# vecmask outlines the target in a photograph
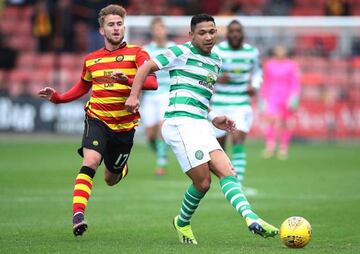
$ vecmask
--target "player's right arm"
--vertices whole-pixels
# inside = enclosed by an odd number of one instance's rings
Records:
[[[184,54],[183,50],[178,46],[173,46],[166,50],[163,54],[159,54],[159,55],[143,64],[138,70],[135,76],[130,95],[126,102],[125,101],[125,106],[126,110],[132,113],[136,113],[140,106],[139,99],[142,88],[146,78],[150,73],[160,70],[160,69],[165,70],[170,70],[176,66],[176,61],[180,56]]]
[[[152,60],[150,60],[141,65],[141,66],[138,70],[135,77],[132,85],[131,92],[126,102],[125,101],[125,106],[126,110],[132,113],[136,113],[138,110],[140,106],[139,97],[144,83],[149,74],[159,70],[159,68],[156,63]]]
[[[81,79],[81,80],[74,85],[71,89],[66,92],[62,94],[59,94],[55,89],[50,87],[46,87],[40,90],[38,94],[40,97],[48,100],[54,103],[64,103],[73,101],[81,97],[87,93],[91,88],[92,84],[91,82],[87,82]]]

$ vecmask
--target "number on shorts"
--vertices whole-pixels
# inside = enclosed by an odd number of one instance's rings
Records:
[[[115,160],[114,169],[122,169],[124,166],[128,158],[129,154],[119,154],[119,155],[116,161]]]

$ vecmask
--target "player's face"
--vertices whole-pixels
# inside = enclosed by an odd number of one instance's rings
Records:
[[[287,56],[287,52],[285,47],[281,46],[276,46],[274,49],[274,56],[278,58],[285,58]]]
[[[123,22],[123,18],[118,15],[108,14],[110,15],[105,16],[103,25],[100,29],[100,34],[103,35],[108,42],[113,45],[119,45],[122,41],[124,37],[125,27]]]
[[[152,33],[153,37],[155,40],[160,39],[162,39],[166,37],[166,32],[167,34],[166,28],[164,23],[160,22],[157,22],[153,24],[152,29]]]
[[[240,48],[243,42],[244,38],[244,34],[242,26],[238,24],[235,23],[229,26],[227,33],[227,38],[229,45],[233,48]]]
[[[203,52],[206,53],[210,53],[212,49],[216,42],[216,40],[217,30],[214,23],[210,21],[203,21],[205,22],[198,23],[195,27],[194,31],[189,33],[192,38],[192,43],[199,49]]]

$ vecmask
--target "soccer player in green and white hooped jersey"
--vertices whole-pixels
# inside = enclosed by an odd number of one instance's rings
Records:
[[[156,73],[159,87],[156,91],[144,91],[143,96],[142,94],[141,121],[146,129],[146,134],[152,150],[156,153],[157,159],[156,161],[157,167],[155,171],[156,175],[160,176],[164,174],[167,163],[167,154],[166,156],[167,145],[163,140],[161,134],[161,126],[166,108],[168,104],[170,81],[169,71],[159,71]],[[151,20],[152,42],[144,46],[144,47],[151,56],[154,57],[164,52],[167,48],[175,45],[175,43],[167,40],[166,27],[161,17],[156,17]]]
[[[233,168],[229,159],[222,149],[216,138],[212,128],[210,122],[217,128],[233,132],[235,128],[235,122],[225,116],[216,116],[209,106],[215,83],[221,67],[221,60],[217,54],[211,52],[216,40],[217,31],[213,17],[206,14],[199,14],[192,17],[191,21],[190,42],[169,48],[165,53],[159,55],[146,63],[140,68],[135,77],[130,96],[124,105],[129,112],[136,112],[140,106],[139,98],[141,89],[145,79],[150,73],[161,69],[169,71],[171,79],[169,104],[165,116],[165,120],[162,127],[162,134],[166,143],[171,146],[183,171],[192,181],[184,196],[179,215],[174,218],[173,222],[181,243],[192,244],[197,244],[191,228],[190,221],[200,202],[210,187],[211,177],[211,171],[220,179],[220,185],[225,197],[241,216],[245,218],[248,227],[251,231],[264,237],[273,237],[278,233],[278,229],[262,220],[254,213],[241,188],[237,179],[233,174]]]
[[[232,144],[232,151],[231,160],[240,184],[243,182],[246,163],[246,154],[244,148],[244,141],[251,127],[253,119],[253,113],[250,104],[250,96],[253,96],[260,87],[262,80],[262,72],[259,61],[259,51],[254,47],[244,42],[244,32],[241,23],[236,20],[232,20],[228,25],[226,34],[227,40],[220,43],[214,47],[214,51],[221,57],[223,64],[220,76],[215,87],[215,92],[211,102],[212,109],[218,114],[227,116],[234,120],[237,126],[237,130],[229,134],[222,130],[215,129],[216,136],[223,149],[225,149],[226,141],[227,136],[231,136]]]

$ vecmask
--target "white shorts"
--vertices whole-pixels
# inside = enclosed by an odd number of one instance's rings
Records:
[[[165,120],[162,126],[162,135],[165,141],[172,149],[184,173],[195,167],[210,161],[210,152],[217,150],[222,150],[222,149],[216,138],[211,124],[209,121],[200,119],[193,119],[186,117],[182,117],[180,118],[175,118],[165,119]]]
[[[143,95],[140,110],[141,118],[141,122],[146,128],[151,127],[152,127],[158,124],[163,120],[164,114],[168,105],[169,101],[169,97],[168,93],[164,93],[166,94],[147,95],[145,94]]]
[[[253,121],[253,113],[252,109],[250,105],[246,105],[248,106],[224,106],[212,107],[212,110],[216,112],[217,115],[224,115],[235,121],[236,125],[236,129],[241,131],[247,133],[249,132]],[[218,129],[214,127],[215,133],[217,138],[225,136],[227,133],[226,131]]]

